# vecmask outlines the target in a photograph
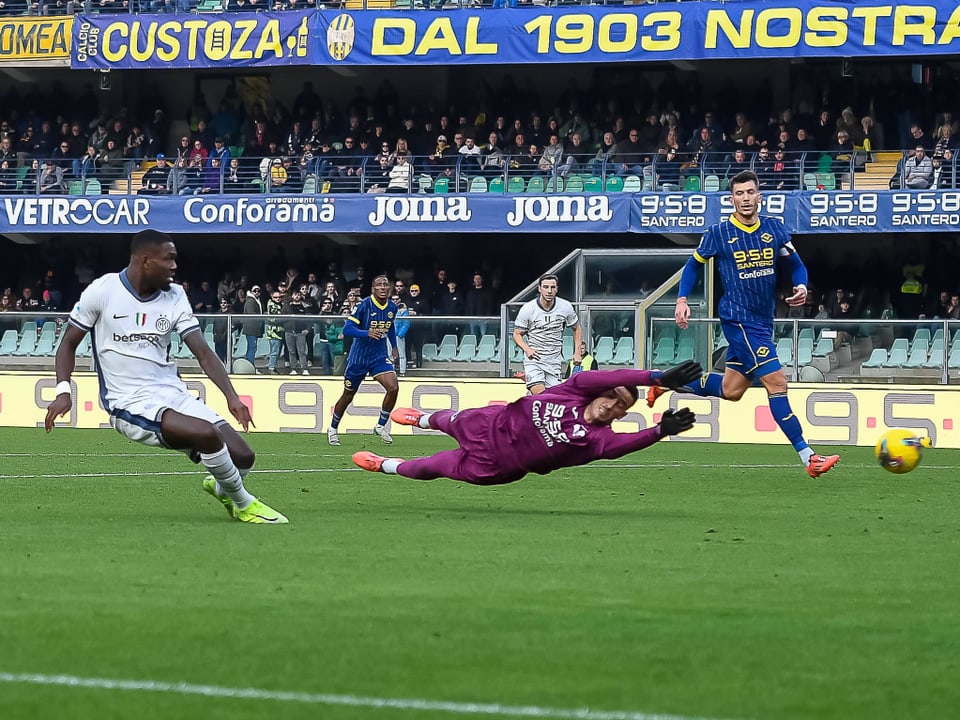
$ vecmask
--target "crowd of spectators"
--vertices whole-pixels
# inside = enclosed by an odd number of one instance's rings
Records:
[[[941,165],[951,165],[960,139],[960,128],[951,113],[884,112],[877,96],[864,90],[865,111],[841,104],[819,108],[803,97],[794,106],[763,114],[743,108],[724,110],[720,102],[683,104],[657,91],[640,88],[634,96],[618,89],[580,91],[575,85],[544,103],[534,89],[518,87],[505,75],[499,88],[481,87],[467,108],[404,105],[397,90],[384,80],[373,96],[361,85],[349,99],[322,99],[308,80],[294,98],[266,103],[241,98],[232,85],[214,107],[198,96],[183,118],[172,122],[163,107],[106,110],[89,86],[67,113],[50,98],[8,96],[0,130],[0,193],[64,193],[73,179],[97,179],[103,191],[135,169],[150,169],[130,191],[156,195],[249,192],[255,189],[300,193],[310,178],[319,192],[406,192],[418,190],[418,179],[448,179],[450,190],[466,190],[466,178],[530,177],[561,178],[573,174],[645,177],[651,189],[680,189],[688,175],[730,177],[746,167],[757,171],[764,189],[795,190],[804,171],[800,160],[838,172],[863,168],[879,149],[906,150],[895,181],[911,188],[930,188]],[[171,130],[189,128],[171,137]]]

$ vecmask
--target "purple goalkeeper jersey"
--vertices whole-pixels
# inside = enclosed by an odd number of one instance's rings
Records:
[[[616,433],[607,425],[592,425],[584,421],[584,410],[595,398],[616,387],[656,384],[660,371],[624,370],[610,371],[584,371],[538,395],[524,397],[505,406],[490,406],[458,412],[438,411],[430,414],[430,427],[448,434],[458,441],[460,448],[440,452],[428,457],[400,462],[397,473],[410,478],[427,480],[444,477],[480,485],[512,483],[530,472],[545,474],[559,468],[582,465],[597,459],[614,459],[652,445],[661,438],[659,425],[634,433]]]
[[[658,425],[636,433],[617,433],[608,425],[594,425],[584,421],[584,412],[587,406],[600,395],[619,386],[653,385],[651,371],[626,369],[613,371],[583,371],[572,376],[569,380],[538,395],[526,396],[506,406],[492,424],[491,439],[499,450],[505,470],[514,469],[545,474],[559,468],[585,464],[597,459],[614,459],[649,446],[661,439]]]

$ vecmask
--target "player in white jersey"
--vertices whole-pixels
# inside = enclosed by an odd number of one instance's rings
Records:
[[[571,303],[557,296],[558,280],[555,274],[546,274],[539,278],[539,297],[522,305],[515,322],[513,340],[522,350],[525,356],[523,364],[527,388],[531,394],[538,394],[549,388],[561,383],[563,334],[566,327],[573,327],[574,365],[580,365],[581,358],[582,329],[577,315]]]
[[[46,411],[45,430],[51,432],[57,418],[72,410],[71,376],[75,367],[76,350],[86,333],[92,332],[91,343],[101,390],[101,398],[114,429],[135,442],[184,451],[212,473],[203,481],[203,488],[223,504],[232,518],[245,522],[264,524],[287,524],[287,518],[258,500],[245,489],[242,479],[254,464],[255,454],[247,443],[228,423],[188,391],[169,355],[172,331],[176,331],[194,354],[204,372],[224,394],[231,413],[246,431],[252,422],[249,409],[241,402],[218,356],[208,347],[181,286],[172,284],[178,251],[169,236],[153,230],[144,230],[132,238],[130,263],[123,271],[98,277],[84,292],[72,312],[56,357],[57,395]]]

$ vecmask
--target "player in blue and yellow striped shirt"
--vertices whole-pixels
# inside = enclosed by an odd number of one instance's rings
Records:
[[[674,318],[681,329],[687,329],[690,313],[687,298],[694,285],[700,269],[710,257],[715,257],[724,292],[719,304],[719,314],[722,330],[729,344],[725,373],[708,373],[686,387],[687,391],[703,396],[712,396],[737,401],[757,377],[767,390],[772,415],[797,452],[811,477],[817,477],[831,469],[840,457],[818,455],[806,443],[800,423],[792,411],[787,396],[787,380],[777,355],[773,339],[778,261],[785,263],[791,271],[793,292],[785,301],[792,306],[803,306],[807,296],[807,271],[781,221],[775,218],[759,215],[760,195],[758,177],[751,171],[745,171],[732,178],[730,186],[734,212],[729,219],[709,228],[682,272]],[[647,404],[652,405],[657,393],[650,393]]]
[[[329,445],[340,445],[338,427],[343,415],[364,379],[369,375],[379,382],[386,391],[378,421],[373,431],[386,443],[392,443],[392,439],[385,427],[387,420],[396,403],[399,388],[395,365],[399,358],[394,324],[399,307],[388,299],[392,288],[387,275],[378,275],[373,279],[372,294],[360,302],[347,318],[343,334],[354,338],[347,359],[344,375],[344,391],[334,407],[332,420],[328,432]]]

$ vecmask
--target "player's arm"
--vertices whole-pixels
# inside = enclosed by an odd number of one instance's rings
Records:
[[[801,306],[805,304],[807,296],[808,273],[806,267],[790,241],[780,248],[780,256],[790,269],[793,288],[793,294],[785,299],[786,303],[791,306]]]
[[[55,357],[55,363],[57,383],[55,400],[47,407],[44,425],[47,433],[51,431],[57,418],[69,413],[72,407],[72,399],[70,379],[75,368],[76,358],[76,352],[87,331],[75,325],[68,323]]]
[[[344,337],[365,338],[370,337],[369,332],[361,327],[359,319],[352,315],[347,317],[343,330]]]
[[[531,348],[524,339],[524,335],[526,334],[526,329],[515,325],[513,333],[513,339],[516,345],[520,347],[526,357],[530,359],[535,359],[539,357],[537,351]]]
[[[581,323],[577,322],[573,328],[573,342],[574,344],[573,361],[575,365],[580,365],[582,362],[581,347],[583,335]]]
[[[687,408],[682,408],[676,411],[668,410],[663,413],[662,420],[656,426],[634,433],[613,433],[606,436],[599,458],[606,459],[615,459],[650,446],[666,437],[684,432],[692,428],[695,423],[695,414]]]
[[[699,276],[700,270],[707,260],[695,252],[688,260],[684,266],[681,276],[675,310],[675,322],[682,329],[687,329],[690,311],[687,299],[692,291]]]
[[[619,386],[647,386],[656,385],[675,389],[694,381],[700,377],[703,371],[698,362],[688,361],[666,371],[628,369],[588,371],[575,374],[563,385],[575,387],[584,398],[595,398]]]
[[[197,329],[182,336],[182,340],[196,357],[202,370],[224,395],[231,413],[246,431],[254,424],[248,407],[242,403],[219,357],[211,350],[202,333]]]

